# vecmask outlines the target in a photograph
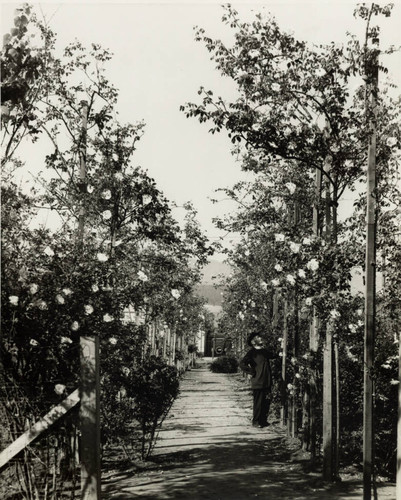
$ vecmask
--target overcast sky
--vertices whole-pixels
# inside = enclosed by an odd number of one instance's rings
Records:
[[[193,26],[198,25],[205,28],[210,37],[230,40],[230,33],[221,20],[223,11],[219,3],[214,1],[198,3],[188,2],[169,2],[145,3],[133,2],[35,3],[39,12],[43,13],[58,36],[60,48],[77,38],[85,45],[96,41],[113,52],[115,56],[109,65],[109,78],[120,91],[118,110],[122,122],[146,121],[145,135],[139,144],[133,163],[147,169],[165,195],[179,205],[191,199],[198,211],[200,223],[211,239],[221,234],[211,224],[212,217],[233,209],[225,202],[213,205],[208,197],[215,197],[214,189],[232,185],[237,180],[246,178],[230,152],[230,142],[224,134],[208,135],[208,125],[200,124],[194,119],[187,119],[178,107],[185,102],[198,100],[197,90],[201,85],[214,90],[220,95],[229,97],[234,95],[233,82],[219,76],[204,46],[194,40]],[[294,33],[296,37],[315,43],[346,40],[345,32],[350,31],[363,38],[363,23],[353,18],[354,2],[323,1],[305,2],[298,0],[294,2],[232,3],[243,19],[250,20],[259,11],[271,12],[277,19],[281,28]],[[384,48],[390,44],[401,45],[401,5],[397,2],[391,18],[382,20],[382,32],[381,43]],[[2,33],[8,31],[12,23],[14,10],[18,2],[2,3]],[[393,79],[401,83],[401,58],[398,52],[388,63]]]

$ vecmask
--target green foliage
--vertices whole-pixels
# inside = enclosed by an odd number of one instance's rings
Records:
[[[236,354],[243,355],[246,348],[246,337],[256,326],[267,335],[271,349],[284,348],[283,331],[285,325],[288,331],[286,378],[284,387],[275,387],[273,396],[276,400],[301,402],[310,388],[317,384],[317,399],[314,403],[317,430],[322,427],[322,353],[326,327],[332,328],[339,351],[342,450],[348,460],[360,461],[362,425],[363,367],[363,305],[360,293],[352,289],[351,274],[364,266],[366,192],[360,193],[360,183],[366,183],[365,163],[371,131],[368,125],[373,115],[368,102],[374,90],[372,78],[380,28],[371,22],[377,15],[391,15],[391,5],[358,6],[355,13],[366,22],[365,44],[350,35],[347,43],[312,46],[283,31],[272,17],[257,14],[252,22],[242,22],[234,8],[226,5],[223,21],[233,32],[232,43],[227,45],[206,35],[202,28],[196,28],[195,39],[205,44],[221,75],[231,78],[237,87],[237,96],[228,101],[201,86],[199,102],[185,104],[181,110],[201,123],[210,122],[212,134],[225,130],[233,142],[233,152],[242,160],[241,169],[255,173],[251,181],[238,183],[220,191],[237,204],[238,210],[216,220],[219,229],[239,235],[237,246],[225,252],[233,273],[220,283],[224,289],[223,312],[219,329],[232,337]],[[377,323],[381,326],[376,348],[380,353],[373,375],[378,388],[376,405],[379,412],[376,440],[379,445],[376,452],[385,471],[394,466],[396,409],[395,384],[397,376],[393,332],[397,331],[401,283],[399,234],[401,196],[397,174],[400,157],[400,97],[394,99],[388,94],[392,85],[381,82],[377,110],[377,185],[375,199],[377,203],[377,270],[384,272],[385,284],[378,297]],[[354,207],[338,222],[345,190],[355,194]],[[309,335],[312,318],[318,318],[320,325],[316,351],[310,351]],[[316,189],[316,172],[322,173],[322,185]],[[285,304],[286,326],[283,320]],[[317,443],[322,438],[318,430]],[[380,73],[388,71],[379,66]]]
[[[118,92],[107,77],[106,66],[112,55],[94,43],[89,49],[76,42],[69,45],[60,59],[54,51],[55,35],[35,18],[32,7],[25,6],[17,11],[15,25],[6,37],[1,57],[2,71],[2,140],[4,145],[2,161],[2,212],[1,323],[2,337],[0,347],[6,393],[2,393],[1,401],[23,401],[6,407],[8,435],[23,433],[28,420],[35,420],[78,387],[80,372],[80,336],[89,334],[99,336],[101,351],[100,357],[103,443],[123,442],[124,446],[140,444],[142,458],[151,452],[157,427],[178,391],[176,368],[146,353],[157,349],[149,344],[148,327],[153,321],[175,330],[186,342],[193,341],[200,324],[204,301],[195,296],[194,288],[200,277],[200,270],[212,250],[196,221],[196,212],[190,204],[186,206],[187,214],[183,229],[172,216],[172,204],[143,169],[133,166],[133,157],[144,128],[144,123],[122,124],[115,120]],[[16,185],[15,173],[24,166],[21,142],[26,135],[40,142],[45,155],[36,158],[48,171],[39,174],[29,194]],[[56,228],[50,231],[36,222],[45,210],[57,215]],[[124,319],[127,309],[136,313],[137,324]],[[84,177],[81,169],[85,163]]]
[[[132,398],[133,402],[133,414],[140,424],[142,432],[142,458],[148,457],[153,447],[156,429],[161,420],[164,418],[172,403],[178,394],[179,388],[179,383],[177,371],[175,367],[167,365],[165,361],[154,356],[150,356],[128,376],[129,382],[127,389],[127,396]]]
[[[150,356],[136,360],[128,353],[123,354],[126,350],[123,344],[118,348],[116,343],[116,349],[112,350],[108,363],[107,369],[104,373],[102,387],[102,428],[104,443],[121,442],[126,450],[132,448],[134,454],[139,452],[142,459],[148,457],[155,443],[156,431],[179,392],[179,381],[176,368],[168,365],[165,361],[154,356]],[[124,356],[120,361],[120,354]]]
[[[238,370],[238,361],[235,357],[231,356],[220,356],[212,361],[210,365],[210,370],[215,373],[236,373]]]

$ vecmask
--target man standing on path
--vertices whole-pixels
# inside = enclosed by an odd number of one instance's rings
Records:
[[[266,343],[264,338],[257,332],[253,332],[248,339],[248,344],[251,348],[241,361],[239,365],[242,370],[252,376],[251,381],[251,386],[253,393],[253,416],[252,425],[261,428],[268,426],[267,417],[270,405],[270,397],[272,382],[272,374],[269,359],[275,357],[266,348]]]

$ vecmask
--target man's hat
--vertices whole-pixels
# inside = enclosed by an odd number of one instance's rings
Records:
[[[252,341],[256,336],[260,336],[263,337],[263,335],[258,331],[254,331],[249,335],[247,340],[247,344],[252,347]]]

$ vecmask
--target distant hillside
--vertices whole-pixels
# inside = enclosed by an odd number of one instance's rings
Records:
[[[227,276],[231,271],[230,266],[224,263],[215,260],[211,260],[203,269],[203,277],[201,283],[195,288],[198,295],[205,298],[209,306],[217,309],[221,309],[222,299],[222,288],[215,288],[219,281],[220,275]]]
[[[213,285],[209,284],[199,284],[196,288],[196,292],[199,296],[204,297],[209,305],[216,306],[221,306],[222,300],[221,289],[216,289]]]
[[[231,270],[230,265],[215,260],[211,260],[203,269],[203,275],[202,284],[211,284],[216,283],[216,279],[212,279],[215,277],[218,278],[218,275],[222,274],[226,276],[230,274]]]

